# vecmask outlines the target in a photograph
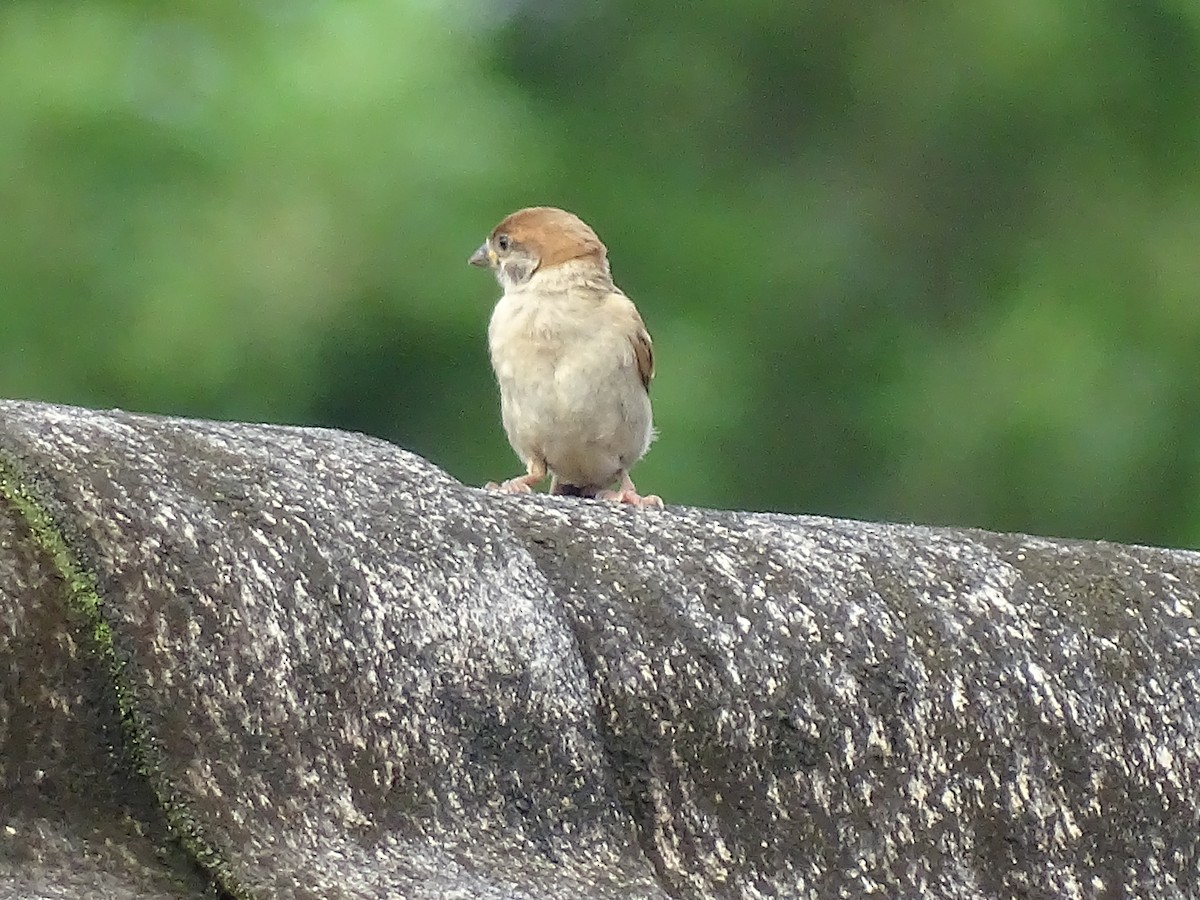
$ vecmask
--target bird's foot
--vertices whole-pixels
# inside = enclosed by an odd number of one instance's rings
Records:
[[[640,495],[633,491],[613,491],[609,490],[597,493],[597,499],[625,504],[638,507],[663,508],[664,504],[661,498],[656,495]]]
[[[489,482],[485,485],[485,489],[494,490],[509,494],[524,494],[533,492],[534,486],[545,478],[547,471],[544,461],[536,458],[528,462],[527,474],[514,477],[500,483]]]
[[[508,494],[523,494],[532,492],[533,488],[527,476],[517,476],[500,483],[494,482],[489,482],[485,485],[485,489],[497,491]]]
[[[597,499],[625,504],[637,507],[664,508],[664,504],[661,498],[656,495],[639,495],[628,475],[624,475],[620,490],[605,490],[596,494]]]

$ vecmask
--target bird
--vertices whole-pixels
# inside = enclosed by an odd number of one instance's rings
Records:
[[[635,305],[613,282],[606,248],[594,230],[575,214],[555,207],[542,206],[520,209],[504,218],[467,262],[491,270],[503,290],[488,323],[488,349],[500,393],[502,421],[510,444],[527,469],[525,474],[485,486],[508,493],[529,493],[550,474],[550,494],[593,498],[641,507],[663,507],[660,496],[637,494],[629,469],[644,456],[655,436],[649,390],[654,371],[652,340]]]

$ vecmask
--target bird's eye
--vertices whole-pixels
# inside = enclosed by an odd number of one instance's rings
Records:
[[[496,238],[496,243],[499,250],[503,252],[509,250],[510,240],[508,234],[501,234]]]

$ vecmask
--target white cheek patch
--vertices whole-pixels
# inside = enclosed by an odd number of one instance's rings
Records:
[[[502,265],[503,279],[515,285],[522,284],[527,281],[532,274],[534,269],[533,261],[528,259],[513,259],[505,261]]]

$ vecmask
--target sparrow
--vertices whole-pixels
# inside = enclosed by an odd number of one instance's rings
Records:
[[[504,291],[491,316],[488,331],[489,354],[500,390],[502,420],[509,442],[526,467],[526,474],[486,486],[509,493],[527,493],[550,473],[552,494],[590,497],[639,506],[663,506],[660,497],[638,495],[629,470],[647,451],[654,435],[648,389],[654,371],[652,341],[634,303],[613,283],[605,247],[593,229],[572,213],[554,207],[530,207],[514,212],[498,224],[468,262],[492,271]]]

